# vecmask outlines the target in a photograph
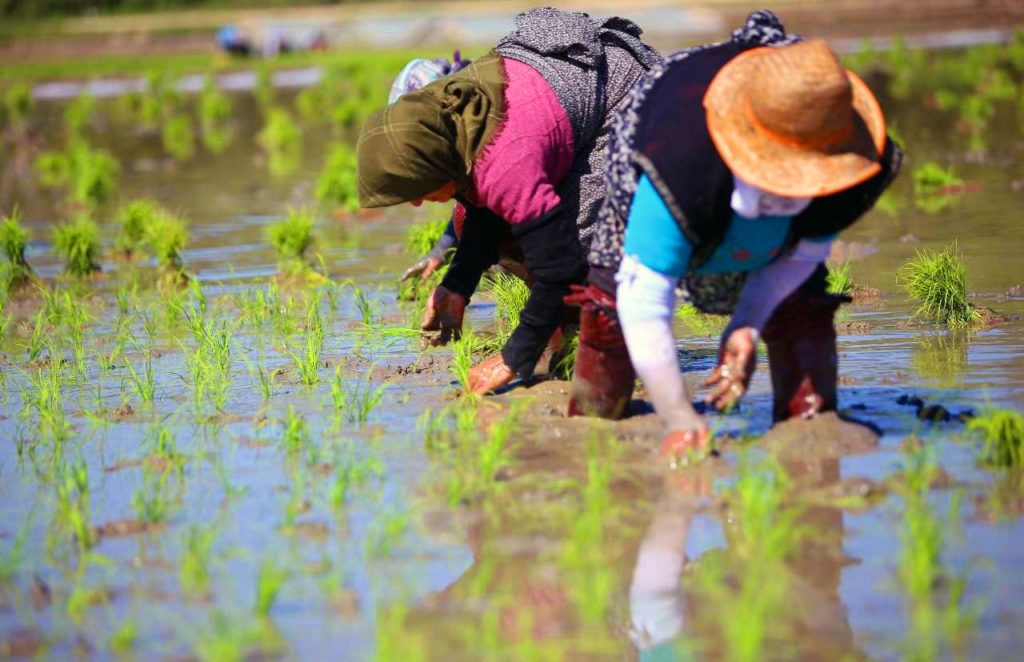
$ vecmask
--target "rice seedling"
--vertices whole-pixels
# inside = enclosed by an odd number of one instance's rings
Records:
[[[289,112],[281,107],[273,107],[268,111],[266,123],[257,136],[257,143],[267,153],[269,170],[273,176],[281,176],[289,174],[297,167],[302,148],[302,135],[300,129]]]
[[[331,400],[337,413],[345,413],[349,422],[364,426],[372,412],[380,403],[389,383],[385,382],[373,389],[371,385],[373,369],[369,368],[361,378],[349,381],[343,377],[341,366],[337,366],[330,382]]]
[[[147,230],[152,224],[155,218],[163,212],[158,204],[150,200],[141,199],[131,201],[120,208],[117,216],[118,232],[114,249],[124,254],[128,258],[132,257],[143,249],[147,236]]]
[[[979,434],[984,442],[980,453],[981,461],[986,465],[1003,468],[1019,468],[1024,466],[1024,414],[1015,410],[994,408],[983,412],[969,421],[967,425],[967,431]]]
[[[312,439],[310,435],[308,425],[304,419],[296,413],[294,406],[289,405],[286,415],[280,423],[282,430],[281,444],[289,455],[294,455],[303,450],[311,448],[312,444]]]
[[[31,283],[35,279],[35,274],[25,258],[25,251],[29,235],[28,231],[21,226],[19,211],[15,208],[14,212],[0,220],[0,246],[7,260],[8,265],[4,280],[5,284],[5,292],[15,291]]]
[[[676,309],[675,318],[680,321],[688,332],[694,335],[708,337],[721,335],[729,319],[725,316],[704,313],[690,303],[683,303]]]
[[[177,113],[165,120],[161,129],[161,139],[164,150],[177,161],[186,161],[194,156],[196,139],[191,116],[185,113]]]
[[[406,233],[405,250],[413,256],[421,256],[431,251],[444,234],[449,221],[448,217],[440,217],[432,220],[413,224],[408,228]]]
[[[827,292],[830,294],[850,296],[854,293],[855,287],[850,271],[850,266],[848,262],[840,264],[827,263]]]
[[[918,250],[915,258],[899,269],[898,276],[907,292],[920,305],[913,317],[920,317],[955,328],[971,327],[980,321],[980,312],[967,301],[966,270],[962,257],[955,243],[940,251]]]
[[[279,594],[281,588],[289,577],[286,569],[279,565],[273,558],[268,556],[259,566],[257,577],[256,599],[254,605],[254,613],[261,618],[269,616],[270,611]]]
[[[363,291],[361,287],[353,287],[353,301],[360,315],[360,321],[365,326],[369,326],[373,324],[375,312],[372,302],[368,299]]]
[[[306,319],[306,340],[304,352],[299,355],[289,350],[289,355],[299,371],[302,383],[311,386],[320,382],[319,370],[324,341],[324,326],[319,311],[319,303],[314,299],[309,304]]]
[[[359,209],[355,154],[351,147],[342,143],[336,143],[331,149],[316,183],[316,197],[323,204],[330,205],[339,210],[349,213],[353,213]]]
[[[147,405],[152,405],[155,399],[156,389],[156,378],[153,363],[153,353],[151,347],[141,347],[133,336],[131,342],[138,353],[141,361],[141,367],[137,369],[131,357],[125,357],[123,364],[128,373],[122,382],[122,393],[126,384],[132,388],[142,404]]]
[[[311,267],[306,257],[306,253],[314,240],[313,229],[315,222],[313,211],[306,209],[291,209],[283,220],[267,226],[265,232],[266,239],[277,252],[279,269],[285,274],[298,275],[307,272]]]
[[[180,285],[187,282],[188,278],[184,271],[182,257],[182,253],[188,241],[188,232],[186,224],[183,220],[167,212],[162,212],[153,217],[146,229],[146,238],[157,261],[158,266],[161,272],[161,283],[173,286]]]
[[[179,579],[183,590],[186,595],[197,596],[205,596],[209,592],[211,576],[210,571],[210,560],[216,539],[216,529],[212,526],[203,528],[197,525],[192,525],[186,531],[183,539],[181,563],[179,570]]]
[[[463,394],[470,394],[469,374],[474,362],[474,352],[478,344],[478,340],[471,329],[465,329],[462,333],[461,338],[453,344],[453,358],[450,370],[460,386]]]
[[[72,221],[58,225],[54,232],[54,245],[56,249],[64,258],[66,272],[75,277],[81,278],[100,270],[97,260],[100,251],[99,238],[99,231],[95,222],[88,215],[79,215]]]

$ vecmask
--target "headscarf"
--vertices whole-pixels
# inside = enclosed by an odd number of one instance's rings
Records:
[[[455,50],[451,61],[444,58],[428,59],[418,58],[412,60],[405,65],[393,82],[389,92],[388,103],[393,103],[401,96],[419,89],[434,81],[456,72],[470,63],[462,59],[460,52]]]
[[[469,186],[473,164],[505,119],[505,71],[498,55],[491,54],[477,60],[457,73],[429,84],[421,89],[402,96],[395,102],[369,117],[364,125],[357,144],[357,164],[360,205],[364,207],[381,207],[395,205],[425,196],[454,180],[460,193]]]

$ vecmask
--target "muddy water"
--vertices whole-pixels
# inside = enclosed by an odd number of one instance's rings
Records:
[[[967,260],[969,285],[977,303],[1011,316],[1024,316],[1024,301],[1003,294],[1024,280],[1019,237],[1024,146],[1012,113],[996,118],[985,157],[970,153],[950,118],[885,99],[885,108],[908,142],[907,172],[929,159],[952,164],[975,187],[936,216],[915,210],[909,175],[897,182],[895,215],[875,211],[843,237],[856,282],[881,290],[880,297],[849,306],[841,313],[841,401],[845,412],[881,428],[880,440],[839,438],[834,428],[816,430],[812,444],[768,437],[770,392],[764,369],[739,412],[710,418],[724,439],[722,456],[682,475],[665,472],[657,458],[658,426],[638,400],[633,418],[616,424],[563,419],[567,385],[552,380],[488,399],[477,412],[481,427],[523,407],[509,442],[509,459],[481,493],[454,489],[470,448],[428,442],[416,423],[423,411],[452,403],[449,350],[420,354],[405,341],[378,348],[358,340],[352,289],[335,289],[336,307],[322,293],[326,339],[320,385],[303,387],[282,345],[299,346],[304,307],[291,314],[297,328],[288,334],[245,322],[235,334],[228,406],[221,416],[194,415],[180,323],[160,324],[154,340],[157,394],[151,407],[122,392],[126,369],[118,366],[103,379],[94,359],[77,382],[66,367],[62,397],[72,432],[63,453],[88,467],[91,523],[106,532],[84,558],[55,519],[59,502],[50,445],[36,440],[34,415],[25,415],[25,331],[17,321],[4,342],[4,397],[0,404],[0,549],[12,575],[0,588],[0,652],[111,657],[120,632],[138,656],[228,658],[232,651],[299,657],[562,658],[731,657],[741,599],[717,603],[698,577],[735,544],[735,520],[721,491],[733,483],[741,438],[754,456],[776,453],[789,475],[804,537],[785,566],[786,595],[773,604],[771,657],[895,659],[915,654],[906,637],[912,614],[897,574],[906,501],[898,490],[908,438],[932,448],[946,476],[928,495],[946,533],[941,563],[968,578],[964,604],[978,612],[964,654],[971,659],[1003,659],[1023,645],[1021,478],[977,468],[976,448],[959,423],[923,423],[901,399],[913,395],[956,412],[993,405],[1020,408],[1024,385],[1024,323],[1016,318],[989,330],[960,335],[905,323],[914,310],[896,284],[896,269],[920,248],[938,248],[956,239]],[[95,143],[113,150],[123,167],[119,198],[153,197],[193,221],[185,262],[201,283],[214,321],[241,317],[228,297],[265,287],[276,266],[261,232],[289,206],[312,202],[312,186],[330,140],[325,129],[306,128],[301,165],[293,175],[273,179],[252,140],[260,120],[245,97],[235,97],[235,141],[222,156],[201,152],[182,165],[163,156],[158,136],[139,133],[102,112],[91,132]],[[321,218],[319,250],[333,280],[351,279],[370,296],[377,325],[401,323],[392,285],[410,258],[400,249],[408,223],[443,211],[401,209],[361,218]],[[143,493],[153,426],[161,421],[170,429],[184,468],[163,474],[170,512],[162,525],[118,536],[116,523],[138,524],[132,498]],[[19,203],[34,234],[28,257],[43,278],[56,279],[61,267],[49,250],[55,200],[23,180],[7,179],[0,206]],[[87,285],[89,352],[108,348],[118,318],[115,295],[128,267],[107,257],[103,275]],[[333,416],[327,380],[337,365],[349,389],[368,372],[371,386],[384,385],[384,398],[363,426]],[[212,532],[208,591],[185,593],[181,577],[191,531]],[[695,384],[714,365],[715,339],[682,332],[680,345],[689,379]],[[269,563],[283,571],[283,583],[266,619],[254,615],[259,568]],[[290,406],[309,428],[300,457],[282,450],[283,424]],[[284,372],[268,402],[261,399],[243,359]],[[343,504],[334,504],[331,493],[344,467],[360,467],[367,476],[352,481]],[[472,322],[485,330],[494,307],[481,297],[471,308]],[[158,313],[168,305],[144,286],[133,304]],[[113,243],[112,205],[100,211],[107,247]],[[134,412],[94,417],[101,404],[110,411],[127,399]],[[743,566],[725,572],[721,586],[742,585]],[[56,127],[59,107],[43,105],[41,122]],[[19,318],[35,312],[35,303],[8,305]],[[16,159],[5,151],[0,162],[7,173]]]

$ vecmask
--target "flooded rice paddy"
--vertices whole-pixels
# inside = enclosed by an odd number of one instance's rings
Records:
[[[961,414],[1021,406],[1024,389],[1024,271],[1020,237],[1024,195],[1021,70],[1013,59],[979,91],[956,83],[957,71],[912,54],[880,57],[885,72],[868,76],[909,155],[902,176],[877,209],[842,237],[836,256],[863,290],[838,318],[842,413],[878,427],[846,426],[833,418],[770,429],[770,391],[764,364],[738,412],[709,415],[722,452],[690,468],[669,472],[657,455],[659,425],[640,399],[627,420],[615,423],[564,418],[568,382],[550,379],[479,400],[460,399],[452,348],[420,352],[413,333],[422,303],[397,301],[397,278],[415,257],[403,248],[411,224],[445,215],[439,207],[350,214],[321,201],[306,269],[286,275],[264,232],[290,209],[317,205],[317,179],[334,143],[353,138],[345,113],[286,92],[230,95],[231,112],[216,117],[227,138],[214,150],[194,134],[182,152],[166,136],[167,112],[148,126],[125,101],[99,100],[77,131],[68,104],[38,102],[21,124],[8,120],[0,163],[0,209],[19,211],[30,236],[25,257],[45,286],[11,293],[0,317],[0,657],[290,658],[399,659],[1005,659],[1024,645],[1024,473],[980,464],[981,437],[968,431]],[[971,303],[1002,314],[996,325],[955,331],[917,321],[896,272],[921,249],[941,249],[954,241],[965,259]],[[153,199],[188,222],[189,240],[180,257],[190,281],[162,278],[151,254],[127,260],[118,245],[120,206],[139,197]],[[38,158],[78,137],[119,164],[116,190],[104,201],[39,186]],[[90,208],[100,228],[99,273],[74,279],[54,250],[53,226]],[[677,323],[681,361],[693,386],[714,366],[719,320],[688,317]],[[932,161],[956,176],[936,192],[916,183],[914,171]],[[470,308],[471,325],[482,334],[494,329],[495,304],[479,294]],[[299,133],[263,131],[273,108],[287,108]],[[361,94],[383,98],[387,76],[379,75]],[[186,117],[203,113],[179,98]]]

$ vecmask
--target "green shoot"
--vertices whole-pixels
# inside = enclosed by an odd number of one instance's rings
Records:
[[[316,197],[321,203],[330,205],[345,212],[352,213],[359,209],[358,189],[355,154],[351,147],[343,143],[336,143],[331,149],[324,166],[317,180],[316,189]]]
[[[285,219],[267,226],[265,234],[267,240],[277,253],[279,267],[286,273],[298,274],[308,270],[311,266],[306,259],[306,253],[314,240],[313,229],[315,222],[313,211],[305,209],[291,209]]]
[[[903,266],[898,273],[908,294],[920,304],[914,315],[955,328],[963,328],[975,325],[980,319],[980,312],[967,301],[966,268],[962,258],[955,243],[940,251],[919,250],[915,259]]]
[[[74,221],[58,225],[54,232],[54,244],[56,249],[64,258],[66,271],[74,277],[83,277],[100,270],[97,260],[100,248],[99,243],[99,231],[95,222],[89,217],[85,215],[78,215]]]
[[[850,266],[848,262],[840,264],[827,263],[827,291],[829,294],[849,296],[853,294],[855,287],[850,271]]]
[[[984,464],[995,467],[1019,468],[1024,466],[1024,415],[1014,409],[990,409],[968,421],[967,430],[980,433],[983,439],[983,446],[981,452],[981,459]]]
[[[421,257],[432,250],[444,234],[449,221],[448,217],[441,217],[436,219],[411,225],[408,229],[406,235],[405,250],[414,256]]]
[[[25,251],[29,235],[27,230],[21,226],[19,213],[16,208],[11,215],[4,217],[0,224],[0,246],[9,264],[6,281],[6,290],[10,291],[24,286],[30,283],[34,277],[34,272],[27,262],[25,256]]]
[[[286,570],[277,564],[271,557],[267,557],[260,565],[257,576],[257,590],[254,611],[257,616],[264,617],[268,616],[282,586],[288,577]]]

